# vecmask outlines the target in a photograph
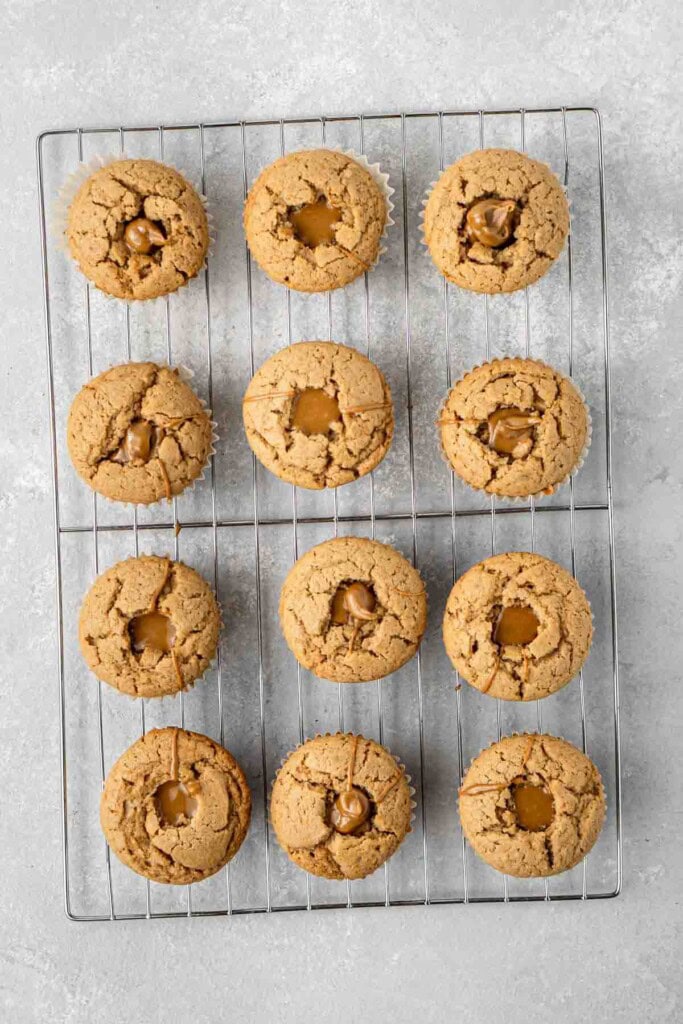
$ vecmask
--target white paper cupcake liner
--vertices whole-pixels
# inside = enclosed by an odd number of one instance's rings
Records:
[[[281,770],[292,755],[312,739],[336,736],[353,736],[360,740],[370,741],[369,738],[360,733],[338,730],[334,732],[318,732],[299,743],[281,758],[280,766],[276,771],[269,788],[268,799],[268,817],[270,822],[270,809],[273,786]],[[405,778],[409,788],[410,796],[411,815],[408,829],[406,835],[412,832],[415,816],[414,811],[417,805],[414,798],[416,793],[415,789],[412,785],[412,780],[405,767],[397,755],[392,752],[385,743],[380,743],[376,740],[371,740],[387,752],[394,761]]]
[[[71,255],[66,238],[69,208],[82,184],[97,171],[113,163],[134,158],[125,153],[96,155],[87,161],[79,163],[77,167],[66,179],[60,187],[53,203],[49,220],[49,232],[56,245],[82,274],[79,264]],[[215,249],[215,223],[209,200],[191,180],[190,176],[166,160],[154,160],[174,170],[192,185],[200,199],[206,213],[209,237],[209,243],[203,265],[195,276],[174,292],[147,299],[122,299],[100,290],[94,282],[90,282],[100,295],[113,302],[134,306],[144,303],[146,307],[164,303],[168,296],[187,287],[196,281]],[[143,157],[137,159],[156,159]]]
[[[354,160],[368,171],[384,196],[386,207],[386,218],[384,227],[381,237],[377,257],[371,265],[370,270],[376,267],[382,255],[386,253],[386,244],[381,244],[382,240],[387,240],[388,230],[395,223],[391,215],[394,209],[394,204],[391,198],[396,191],[389,183],[389,174],[382,171],[379,162],[371,164],[365,154],[358,153],[355,149],[336,149],[332,147],[322,146],[325,148],[340,152]]]
[[[151,503],[139,502],[121,501],[109,498],[100,492],[92,489],[98,496],[99,500],[117,508],[126,509],[147,509],[157,511],[165,511],[168,507],[173,505],[173,501],[181,496],[192,492],[197,485],[204,481],[207,470],[216,451],[216,446],[219,440],[216,422],[213,418],[212,411],[205,401],[193,388],[193,392],[200,402],[211,423],[211,444],[204,464],[199,475],[184,488],[179,494],[173,495],[170,499],[164,496]],[[156,365],[177,371],[179,378],[189,386],[194,376],[194,372],[189,368],[181,363],[171,367],[168,363],[158,361]],[[107,370],[122,364],[114,362]]]
[[[456,473],[443,447],[441,425],[446,405],[455,386],[481,367],[509,359],[518,358],[547,368],[556,373],[561,372],[542,360],[520,356],[505,356],[495,358],[476,365],[453,384],[440,406],[435,425],[438,431],[439,448],[441,456],[451,471],[469,487],[474,490],[500,501],[504,501],[516,504],[528,504],[532,498],[539,499],[551,496],[543,490],[524,496],[510,496],[502,494],[493,494],[484,488],[477,487]],[[552,485],[553,489],[549,494],[554,494],[579,472],[585,461],[592,441],[592,419],[587,401],[582,391],[573,379],[566,374],[560,374],[566,379],[570,381],[582,402],[586,415],[586,438],[581,452],[574,466],[563,479]]]

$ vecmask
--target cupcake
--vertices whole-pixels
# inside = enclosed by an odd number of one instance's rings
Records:
[[[84,275],[103,292],[120,299],[131,300],[153,299],[177,290],[198,274],[204,264],[209,244],[209,233],[206,213],[200,196],[181,174],[172,168],[152,160],[123,159],[108,163],[97,170],[82,183],[68,209],[66,235],[69,251]]]
[[[379,257],[381,239],[388,217],[388,205],[385,193],[367,168],[344,153],[326,149],[317,149],[291,153],[278,159],[263,170],[251,188],[245,206],[243,219],[247,242],[252,255],[263,271],[275,281],[292,289],[305,292],[322,292],[343,287],[372,267]]]
[[[330,342],[300,342],[281,350],[265,362],[250,381],[243,402],[243,420],[248,442],[261,463],[282,480],[310,489],[334,487],[351,482],[374,469],[387,453],[393,437],[394,421],[391,393],[383,374],[373,363],[355,349]]]
[[[509,552],[491,557],[474,566],[458,579],[449,595],[443,621],[443,638],[447,653],[454,667],[467,682],[488,696],[514,701],[528,701],[545,697],[562,688],[578,673],[589,653],[593,632],[590,604],[573,576],[553,561],[530,552]]]
[[[112,500],[146,505],[179,494],[201,475],[212,452],[212,423],[203,403],[174,369],[152,363],[128,363],[111,368],[87,383],[74,399],[68,416],[67,439],[71,460],[80,477],[94,490]]]
[[[211,588],[196,571],[180,562],[157,556],[141,556],[117,563],[97,578],[83,601],[79,622],[79,637],[81,652],[90,669],[97,677],[125,694],[135,697],[158,697],[176,693],[189,687],[207,670],[216,653],[221,622],[219,608]]]
[[[581,395],[570,379],[543,363],[531,359],[503,358],[480,365],[462,378],[453,386],[442,408],[438,422],[443,453],[455,472],[472,487],[497,496],[524,497],[551,493],[581,466],[590,440],[590,416]]]
[[[412,802],[408,776],[389,751],[374,741],[356,735],[337,733],[308,740],[287,757],[276,777],[270,803],[271,822],[280,846],[294,863],[311,874],[335,880],[365,878],[393,855],[411,828]]]
[[[424,237],[433,261],[448,280],[470,291],[488,293],[511,292],[532,284],[545,274],[560,254],[569,230],[569,209],[563,188],[548,166],[513,150],[489,149],[470,153],[445,170],[429,194],[424,213]]]
[[[498,871],[518,877],[546,877],[568,870],[580,862],[593,846],[601,830],[605,815],[605,793],[599,772],[587,756],[565,740],[546,735],[531,734],[506,737],[483,751],[473,760],[459,791],[459,814],[464,834],[479,857]]]
[[[427,604],[425,589],[419,573],[403,556],[390,546],[367,538],[339,537],[318,545],[299,558],[286,578],[281,591],[279,609],[281,626],[288,645],[299,662],[320,678],[342,683],[354,683],[379,679],[397,670],[414,656],[426,628]]]
[[[214,874],[236,855],[247,833],[251,814],[251,795],[242,769],[229,752],[204,735],[170,727],[151,730],[123,753],[107,776],[100,803],[100,821],[107,843],[119,859],[132,870],[154,882],[182,885],[200,881]]]

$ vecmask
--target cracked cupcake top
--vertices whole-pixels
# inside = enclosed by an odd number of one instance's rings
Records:
[[[445,170],[429,195],[424,214],[425,239],[434,263],[449,280],[466,289],[486,293],[511,292],[535,282],[546,272],[561,253],[569,228],[568,204],[560,182],[546,165],[513,150],[489,149],[470,153]]]
[[[85,597],[80,611],[79,628],[80,649],[86,662],[95,675],[123,693],[136,697],[157,697],[172,694],[187,688],[206,671],[215,655],[220,631],[220,612],[211,588],[196,571],[180,562],[157,556],[141,556],[117,563],[97,578]]]
[[[251,795],[243,772],[232,755],[208,737],[176,728],[152,729],[123,753],[109,772],[101,798],[100,821],[108,844],[120,860],[134,871],[155,882],[171,884],[188,884],[210,877],[235,856],[247,833],[251,812]]]
[[[175,291],[197,275],[204,263],[209,243],[207,217],[200,197],[188,182],[174,169],[154,161],[125,159],[111,163],[92,174],[81,186],[69,208],[66,234],[70,252],[84,274],[103,292],[121,299],[132,300],[151,299]]]
[[[189,386],[181,380],[176,370],[150,363],[131,363],[113,367],[87,383],[73,401],[68,418],[67,439],[71,459],[79,475],[90,487],[112,500],[146,505],[179,494],[200,475],[211,453],[212,441],[212,425],[205,407]]]
[[[589,418],[586,406],[571,380],[545,364],[531,359],[503,358],[480,365],[455,383],[443,405],[438,422],[443,452],[456,473],[472,487],[500,496],[521,497],[552,492],[579,466],[589,439]]]
[[[588,757],[565,740],[546,735],[529,734],[506,737],[483,751],[475,758],[465,776],[459,792],[459,810],[463,831],[477,854],[498,871],[518,877],[540,877],[553,875],[574,867],[592,848],[601,830],[605,814],[605,796],[600,774]]]
[[[407,560],[390,546],[367,538],[341,537],[325,542],[311,549],[296,562],[284,582],[280,598],[280,620],[286,641],[300,663],[320,678],[347,683],[362,682],[382,678],[397,670],[415,654],[426,626],[427,606],[425,589],[419,574]]]
[[[270,803],[270,817],[278,841],[292,861],[309,873],[331,879],[356,879],[365,877],[374,871],[394,853],[409,831],[412,812],[411,790],[404,770],[384,747],[361,736],[339,733],[310,739],[288,756],[276,777]]]
[[[455,668],[468,683],[490,696],[507,700],[526,701],[544,697],[559,690],[577,674],[589,652],[593,634],[590,606],[582,589],[571,575],[553,561],[529,552],[511,552],[491,557],[473,567],[457,580],[448,598],[443,621],[443,637],[447,653]]]
[[[263,465],[283,480],[310,489],[333,487],[350,482],[374,469],[385,456],[393,438],[394,421],[391,393],[382,373],[373,363],[355,349],[330,342],[314,341],[294,344],[278,352],[264,363],[251,380],[243,401],[243,419],[248,442]]]
[[[341,288],[372,267],[379,255],[380,241],[387,218],[387,205],[384,195],[368,170],[350,157],[338,151],[319,149],[292,153],[277,160],[262,171],[249,192],[244,211],[244,227],[249,248],[254,258],[268,276],[292,289],[309,293]]]

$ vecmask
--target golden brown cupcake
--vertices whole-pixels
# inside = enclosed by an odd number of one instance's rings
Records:
[[[382,678],[397,670],[414,656],[424,633],[427,617],[427,603],[425,589],[419,573],[403,556],[390,546],[368,538],[339,537],[318,545],[299,558],[285,579],[280,596],[280,621],[286,641],[300,663],[320,678],[345,683],[363,682]]]
[[[384,747],[361,736],[338,733],[308,740],[287,757],[276,777],[270,803],[270,816],[278,842],[293,862],[311,874],[338,880],[364,878],[383,864],[397,849],[411,828],[412,804],[409,782],[404,770]]]
[[[80,648],[86,663],[97,677],[125,694],[136,697],[157,697],[176,693],[191,686],[208,668],[215,655],[220,631],[220,611],[211,588],[195,570],[179,562],[156,556],[142,556],[117,563],[97,578],[83,601],[79,622]]]
[[[358,162],[343,153],[326,149],[298,151],[281,157],[262,171],[249,192],[244,211],[244,227],[249,248],[255,260],[268,276],[292,289],[307,292],[326,291],[343,287],[371,268],[379,257],[380,241],[388,216],[386,198],[370,172]]]
[[[155,882],[178,885],[200,881],[214,874],[236,855],[247,833],[251,814],[251,794],[242,769],[229,752],[206,736],[170,727],[151,730],[123,753],[108,774],[101,799],[100,820],[108,844],[117,857],[132,870]]]
[[[546,697],[566,685],[579,671],[589,653],[593,632],[590,604],[574,577],[555,562],[530,552],[509,552],[491,557],[474,566],[457,580],[448,598],[443,623],[444,644],[452,664],[464,679],[476,688],[492,697],[515,701],[527,701]]]
[[[84,274],[102,291],[114,297],[129,300],[151,299],[176,291],[199,273],[204,264],[209,243],[209,234],[206,213],[199,195],[179,172],[154,160],[124,159],[110,163],[96,171],[82,184],[69,208],[66,235],[70,253]]]
[[[177,370],[151,363],[129,363],[111,368],[87,383],[73,401],[68,417],[67,438],[70,456],[79,476],[93,489],[111,500],[140,504],[149,504],[179,494],[202,474],[212,451],[212,424],[206,409],[195,393],[179,376]]]
[[[488,293],[511,292],[533,283],[548,271],[561,252],[569,229],[569,210],[563,187],[548,166],[514,150],[488,149],[470,153],[445,170],[429,195],[424,214],[424,234],[432,259],[440,271],[452,282],[471,291]]]
[[[394,427],[393,407],[389,387],[381,371],[368,359],[355,349],[329,341],[299,342],[281,350],[264,363],[251,380],[243,400],[243,419],[248,443],[263,465],[281,479],[298,486],[313,489],[339,486],[353,481],[374,469],[383,459],[391,444]]]
[[[585,403],[571,380],[545,364],[532,359],[502,358],[480,365],[456,382],[443,405],[438,422],[443,453],[455,472],[470,486],[498,496],[521,497],[551,493],[581,467],[590,439],[590,417]]]
[[[473,760],[459,791],[459,810],[463,831],[476,853],[498,871],[518,877],[546,877],[568,870],[580,862],[593,846],[601,830],[605,815],[605,793],[599,772],[587,756],[565,740],[546,735],[529,734],[506,737],[483,751]]]

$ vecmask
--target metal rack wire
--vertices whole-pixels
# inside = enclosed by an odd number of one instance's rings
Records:
[[[402,113],[143,126],[57,129],[39,135],[37,150],[54,488],[65,908],[78,921],[237,914],[314,908],[606,898],[619,894],[622,870],[618,674],[610,429],[610,369],[602,132],[597,109],[561,108]],[[114,863],[97,829],[97,797],[110,763],[150,724],[187,723],[230,747],[247,768],[256,801],[251,833],[237,859],[214,879],[178,892],[144,882]],[[291,488],[291,513],[283,512],[286,487],[263,472],[241,438],[231,433],[243,388],[266,353],[313,333],[354,343],[389,372],[399,414],[394,449],[376,473],[339,493],[312,495]],[[59,183],[88,155],[123,152],[186,164],[219,219],[216,244],[200,280],[145,309],[104,301],[57,251],[48,229],[49,209]],[[450,586],[464,568],[502,546],[542,550],[566,564],[589,592],[596,612],[596,643],[586,669],[566,690],[531,708],[506,706],[462,687],[443,657],[437,622]],[[594,409],[594,441],[582,473],[555,497],[522,505],[474,496],[437,460],[433,413],[457,374],[474,362],[514,348],[576,374]],[[414,560],[429,586],[432,624],[421,653],[395,677],[362,687],[334,687],[305,674],[282,645],[272,605],[284,572],[303,549],[341,529],[389,539]],[[170,519],[158,510],[119,510],[84,491],[71,470],[63,443],[63,425],[70,400],[83,381],[110,364],[136,357],[189,363],[217,417],[222,437],[206,483],[172,502]],[[350,146],[387,167],[396,190],[396,223],[380,266],[339,295],[300,297],[269,283],[253,268],[239,228],[240,206],[255,171],[273,157],[304,145]],[[572,231],[564,257],[532,292],[494,300],[459,292],[438,275],[419,247],[419,205],[426,186],[459,153],[492,143],[525,150],[532,134],[532,153],[549,158],[572,199]],[[551,728],[588,749],[588,723],[592,723],[590,753],[602,770],[608,792],[609,820],[596,849],[579,868],[549,882],[507,880],[478,862],[467,849],[456,818],[455,791],[468,758],[506,731]],[[419,798],[414,833],[382,871],[361,883],[325,883],[293,868],[270,838],[267,810],[269,784],[280,758],[309,733],[340,728],[364,731],[389,745],[411,768]],[[82,592],[106,561],[162,547],[200,566],[225,604],[226,635],[210,677],[176,702],[130,701],[89,678],[78,658],[75,623]],[[230,644],[239,627],[252,643]],[[203,355],[195,341],[199,329],[206,335]]]

